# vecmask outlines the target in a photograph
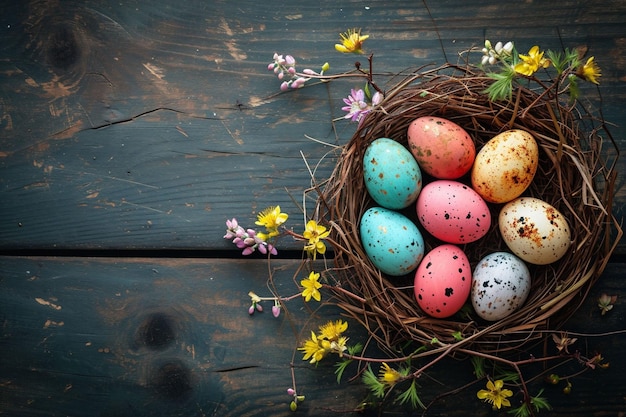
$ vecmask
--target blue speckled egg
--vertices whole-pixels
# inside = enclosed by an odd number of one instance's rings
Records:
[[[424,254],[424,243],[422,235],[415,224],[405,216],[397,212],[380,207],[372,207],[363,214],[360,225],[360,236],[363,247],[368,257],[379,270],[387,275],[398,276],[408,274],[417,268]]]
[[[366,149],[363,160],[363,166],[365,185],[369,194],[380,206],[390,209],[401,209],[407,207],[415,202],[422,187],[422,174],[417,162],[408,149],[399,143],[389,138],[380,138],[373,141]]]

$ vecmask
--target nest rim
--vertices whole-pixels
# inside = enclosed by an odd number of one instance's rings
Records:
[[[618,156],[618,150],[603,120],[591,116],[577,106],[566,107],[559,99],[526,87],[519,87],[509,101],[491,102],[484,91],[492,80],[477,67],[446,64],[433,69],[414,72],[390,89],[381,104],[367,114],[348,143],[342,147],[335,168],[318,198],[317,212],[331,227],[330,237],[334,251],[334,266],[330,272],[339,290],[335,292],[337,304],[347,316],[362,324],[379,344],[391,351],[397,343],[411,340],[427,344],[434,340],[455,345],[459,348],[488,353],[518,349],[549,331],[558,329],[577,310],[604,269],[621,236],[621,228],[612,214],[612,197],[616,175],[615,164],[603,159],[603,144],[601,133],[608,135]],[[406,131],[411,121],[422,116],[442,117],[462,126],[473,139],[477,150],[495,135],[509,129],[522,129],[532,134],[540,148],[539,167],[532,185],[521,195],[540,198],[558,209],[567,219],[572,231],[572,244],[565,256],[555,263],[541,266],[528,264],[532,278],[530,295],[522,306],[506,318],[493,322],[483,321],[474,314],[463,317],[460,313],[445,319],[431,318],[419,308],[413,294],[412,273],[409,283],[384,275],[373,265],[362,248],[359,235],[360,215],[374,204],[363,183],[362,158],[368,144],[380,137],[388,137],[407,147]],[[497,234],[497,212],[502,205],[487,203],[492,210],[492,226],[490,232],[477,242],[458,246],[465,251],[474,246],[467,254],[473,271],[476,264],[484,255],[500,250],[511,252],[501,240],[491,241]],[[442,242],[432,237],[416,222],[426,242],[425,254]],[[592,125],[583,130],[582,123]],[[458,180],[467,184],[467,177]]]

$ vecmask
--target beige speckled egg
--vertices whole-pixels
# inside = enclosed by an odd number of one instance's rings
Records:
[[[471,177],[472,186],[487,202],[498,203],[504,203],[519,197],[530,185],[535,175],[538,164],[538,147],[536,141],[530,133],[517,129],[512,129],[499,134],[487,142],[478,153],[472,168]]]
[[[548,203],[536,198],[526,197],[520,197],[504,205],[499,214],[498,223],[501,235],[505,243],[513,253],[525,261],[533,264],[544,265],[557,261],[565,255],[571,244],[571,233],[567,220],[558,210]]]

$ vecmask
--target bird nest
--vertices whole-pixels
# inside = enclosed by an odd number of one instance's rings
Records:
[[[338,304],[348,316],[365,326],[378,344],[389,349],[408,341],[430,344],[434,340],[472,351],[491,353],[516,349],[563,325],[564,321],[578,308],[602,273],[621,234],[621,229],[611,213],[617,151],[603,120],[593,116],[579,105],[570,105],[550,91],[521,87],[513,91],[511,100],[491,101],[484,90],[494,81],[478,68],[449,65],[413,74],[389,90],[381,104],[368,113],[348,143],[342,148],[332,175],[320,193],[317,203],[318,216],[332,226],[331,237],[334,248],[333,274]],[[445,319],[429,317],[419,307],[414,297],[413,276],[389,277],[376,268],[364,251],[359,234],[360,218],[368,208],[376,205],[366,191],[363,172],[363,155],[369,144],[377,138],[387,137],[407,146],[407,129],[412,121],[423,116],[441,117],[459,124],[473,139],[477,150],[497,134],[510,129],[523,129],[533,135],[539,147],[539,164],[533,182],[523,195],[540,198],[559,210],[567,218],[572,234],[572,243],[567,253],[557,262],[547,265],[528,265],[532,276],[531,290],[526,302],[512,314],[496,322],[486,322],[467,310]],[[489,253],[507,250],[497,226],[498,212],[502,205],[490,204],[492,224],[488,234],[478,241],[461,246],[474,268],[477,262]],[[426,252],[443,243],[423,232]],[[402,212],[417,223],[414,206]],[[468,177],[458,180],[469,184]]]

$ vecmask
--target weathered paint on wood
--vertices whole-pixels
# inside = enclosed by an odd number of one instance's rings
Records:
[[[302,361],[301,352],[293,352],[299,340],[324,321],[341,317],[333,306],[322,307],[314,316],[300,298],[287,304],[288,311],[275,320],[265,303],[266,312],[248,316],[250,289],[262,296],[270,295],[265,286],[268,272],[264,260],[68,258],[0,258],[0,352],[0,411],[5,415],[36,416],[96,415],[103,416],[289,416],[287,388],[291,385],[290,363],[294,363],[298,390],[307,397],[298,412],[305,415],[330,414],[330,410],[345,411],[356,407],[366,396],[361,383],[335,382],[333,360],[325,360],[317,367]],[[600,352],[611,365],[608,369],[594,371],[573,379],[574,391],[569,397],[560,393],[561,388],[534,381],[532,388],[544,388],[557,416],[617,415],[625,411],[623,374],[626,370],[626,362],[621,360],[626,334],[598,337],[580,337],[577,346],[583,353]],[[604,317],[594,303],[601,292],[623,295],[624,264],[611,264],[606,275],[565,328],[587,334],[600,334],[622,329],[625,318],[622,300]],[[429,402],[438,394],[472,381],[471,367],[467,361],[450,361],[421,378],[423,400]],[[474,397],[481,384],[475,384],[461,393],[434,403],[428,415],[490,415],[489,408]],[[276,261],[275,281],[281,291],[288,293],[298,261]],[[365,341],[364,331],[352,322],[347,332],[352,342]],[[356,368],[349,368],[345,376],[353,376]],[[574,364],[569,369],[577,371],[581,366]]]
[[[275,203],[291,213],[290,225],[297,228],[303,224],[296,203],[311,181],[307,166],[316,167],[316,180],[324,179],[333,165],[329,147],[306,138],[305,134],[334,145],[346,142],[355,126],[332,120],[341,117],[342,97],[359,82],[336,82],[278,95],[278,81],[265,68],[274,52],[293,54],[304,68],[331,62],[331,72],[351,68],[356,57],[338,55],[332,50],[340,31],[358,26],[371,35],[365,46],[375,54],[375,71],[395,73],[446,59],[457,60],[457,52],[482,43],[484,39],[515,40],[521,50],[538,43],[543,48],[586,47],[602,66],[601,103],[592,88],[585,97],[616,125],[610,130],[621,148],[626,136],[626,60],[624,56],[626,4],[620,0],[505,2],[430,1],[433,21],[420,1],[320,1],[295,5],[276,2],[236,1],[139,2],[34,0],[26,2],[3,1],[0,17],[0,251],[26,255],[58,249],[69,255],[85,248],[94,253],[157,249],[184,256],[186,249],[197,255],[240,257],[222,237],[226,218],[234,216],[252,224],[256,211]],[[274,319],[267,313],[249,318],[247,292],[265,286],[266,266],[261,260],[239,259],[36,258],[0,256],[0,413],[7,415],[194,416],[289,415],[286,389],[290,384],[290,364],[293,360],[299,389],[307,396],[298,413],[313,416],[347,411],[364,399],[365,391],[360,383],[336,385],[331,362],[312,367],[293,355],[298,335],[314,327],[301,300],[291,303],[289,318]],[[564,397],[556,386],[545,388],[557,416],[624,415],[624,334],[604,337],[580,337],[581,349],[601,352],[611,363],[610,368],[575,378],[573,395]],[[567,329],[594,334],[624,329],[624,263],[611,264]],[[474,386],[460,394],[440,399],[427,415],[493,415],[490,409],[476,400]],[[421,391],[426,401],[471,373],[467,363],[451,361],[423,379]],[[620,296],[614,310],[600,318],[595,301],[602,292]],[[277,261],[279,279],[287,289],[298,261]],[[624,212],[624,169],[619,170],[615,212],[620,219]],[[314,320],[336,319],[336,310],[324,308]],[[351,340],[360,340],[365,336],[351,326]],[[379,73],[379,84],[395,81]],[[618,258],[626,253],[622,243]]]
[[[163,2],[142,3],[34,1],[7,5],[0,29],[1,125],[0,135],[0,248],[179,248],[228,249],[221,237],[226,216],[254,219],[254,212],[275,203],[292,213],[292,226],[302,226],[295,203],[312,181],[306,165],[313,167],[321,160],[315,179],[322,180],[331,172],[332,158],[324,158],[331,148],[307,139],[305,135],[333,144],[347,141],[355,127],[340,121],[333,132],[332,120],[341,116],[341,99],[357,81],[320,85],[285,94],[277,94],[279,81],[265,69],[274,52],[293,54],[303,66],[317,67],[328,59],[334,72],[350,69],[356,57],[339,55],[333,48],[339,32],[355,25],[371,35],[366,48],[375,54],[375,71],[396,73],[426,64],[444,62],[443,47],[449,60],[456,60],[458,52],[482,43],[484,39],[514,39],[522,50],[537,43],[546,48],[586,46],[603,67],[601,91],[606,119],[620,125],[626,118],[624,107],[626,63],[623,58],[625,5],[621,1],[561,2],[558,7],[548,2],[434,2],[430,6],[433,22],[421,2],[323,2],[291,8],[274,2],[239,1],[235,11],[229,2],[190,1],[174,6]],[[619,174],[616,213],[623,216],[623,174]],[[626,130],[618,125],[611,131],[622,145]],[[596,106],[600,104],[594,90],[585,96]],[[390,80],[380,75],[381,85]]]

